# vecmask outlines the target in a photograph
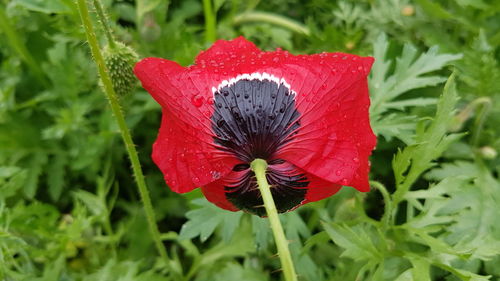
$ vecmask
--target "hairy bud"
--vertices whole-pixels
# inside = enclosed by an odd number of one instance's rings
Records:
[[[131,92],[137,82],[137,80],[133,72],[133,66],[138,60],[138,56],[133,49],[117,41],[113,46],[107,45],[103,51],[103,54],[106,66],[109,72],[115,92],[120,96],[126,95]]]

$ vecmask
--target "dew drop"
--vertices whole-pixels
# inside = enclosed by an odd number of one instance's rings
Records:
[[[191,102],[192,104],[197,107],[201,107],[203,103],[203,97],[199,95],[194,95],[193,97],[192,95]]]
[[[221,175],[220,176],[220,172],[216,171],[211,171],[210,173],[212,177],[213,180],[217,180],[220,179]]]
[[[278,63],[279,61],[279,57],[274,57],[273,60],[273,62]]]
[[[341,180],[341,184],[343,185],[347,185],[348,184],[348,180],[345,178]]]
[[[214,103],[214,99],[212,97],[208,97],[210,98],[207,98],[207,102],[209,105],[213,105]]]
[[[358,157],[354,157],[353,160],[355,163],[359,163],[359,158]]]
[[[338,176],[342,175],[341,174],[341,170],[338,170],[334,173]]]

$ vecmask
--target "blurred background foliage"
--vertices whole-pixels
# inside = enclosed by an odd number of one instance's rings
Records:
[[[348,187],[331,198],[305,206],[282,216],[300,280],[500,280],[500,161],[497,155],[500,148],[500,2],[495,0],[373,0],[369,1],[289,0],[266,1],[212,0],[212,12],[204,15],[203,2],[194,0],[177,1],[157,0],[107,0],[102,2],[117,40],[135,48],[140,57],[159,56],[189,65],[200,50],[211,46],[204,19],[215,20],[215,34],[218,39],[231,39],[241,34],[266,51],[280,47],[293,53],[348,52],[377,58],[370,77],[372,125],[378,136],[378,146],[372,158],[372,192],[361,194]],[[73,0],[0,0],[0,280],[280,280],[279,263],[266,220],[241,213],[226,212],[208,203],[198,190],[183,196],[170,192],[149,156],[160,122],[160,108],[140,86],[120,99],[140,154],[164,242],[172,259],[169,268],[159,259],[150,236],[127,158],[112,115],[99,85],[96,68],[90,55],[76,5]],[[98,30],[103,47],[106,42],[102,30]],[[444,83],[454,70],[455,76]]]

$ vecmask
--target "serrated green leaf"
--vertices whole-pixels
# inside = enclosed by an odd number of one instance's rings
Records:
[[[323,223],[323,226],[326,231],[335,244],[344,249],[342,256],[349,257],[357,261],[365,261],[380,262],[383,258],[383,254],[380,249],[375,246],[371,238],[372,232],[365,229],[366,225],[357,225],[353,227],[343,223],[337,224],[333,224]]]
[[[259,250],[266,249],[272,236],[269,221],[266,219],[255,216],[251,217],[252,226],[252,230],[257,249]]]
[[[186,213],[188,220],[182,227],[179,235],[180,239],[191,239],[198,236],[202,242],[206,241],[213,233],[217,227],[221,228],[224,241],[229,241],[238,226],[243,212],[229,212],[221,209],[208,202],[203,198],[193,200],[193,204],[201,207]]]
[[[413,133],[415,130],[417,120],[415,116],[407,116],[399,114],[389,114],[382,119],[374,123],[373,128],[376,135],[380,135],[384,137],[387,141],[391,141],[395,137],[397,137],[407,144],[410,144],[414,142],[413,137]]]
[[[39,177],[40,177],[43,171],[43,168],[46,163],[48,159],[47,155],[43,152],[35,152],[29,160],[27,172],[27,176],[24,188],[24,193],[29,199],[34,197],[38,188]]]
[[[58,200],[62,192],[65,180],[64,178],[66,174],[66,168],[65,168],[67,161],[66,155],[64,153],[60,153],[55,155],[53,161],[48,165],[47,174],[48,191],[50,196],[54,202]]]
[[[370,117],[375,134],[383,135],[388,141],[395,137],[400,139],[409,144],[414,123],[408,122],[409,118],[408,114],[394,113],[387,115],[387,113],[394,109],[403,110],[410,107],[434,104],[436,100],[432,98],[425,98],[415,97],[407,99],[399,99],[401,95],[413,90],[430,86],[434,86],[445,81],[445,77],[427,74],[441,69],[451,62],[461,58],[461,55],[439,54],[437,47],[432,47],[426,52],[417,56],[418,53],[416,48],[408,44],[404,45],[403,50],[400,56],[396,58],[396,62],[386,58],[388,52],[389,46],[386,35],[382,33],[373,44],[375,61],[369,79],[370,91],[372,103],[370,109]],[[391,71],[393,64],[395,69]]]
[[[480,172],[479,167],[472,162],[464,161],[457,161],[450,163],[444,163],[435,168],[428,172],[425,176],[426,179],[435,180],[440,180],[451,177],[463,176],[470,177],[476,177]]]
[[[429,126],[424,126],[424,120],[417,129],[416,144],[407,147],[403,150],[398,152],[393,159],[392,164],[396,181],[397,189],[394,195],[394,200],[398,203],[416,180],[424,171],[434,166],[433,160],[439,157],[450,144],[460,138],[461,134],[453,134],[447,135],[447,130],[453,119],[454,108],[458,98],[455,87],[454,76],[453,74],[446,84],[443,93],[438,102],[436,115],[432,122]]]

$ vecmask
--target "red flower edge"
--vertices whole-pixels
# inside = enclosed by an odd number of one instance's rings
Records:
[[[285,51],[264,52],[242,37],[228,41],[220,40],[207,50],[199,54],[194,65],[183,67],[173,61],[157,58],[145,58],[135,66],[134,71],[144,87],[162,107],[163,113],[161,128],[153,148],[153,159],[164,175],[165,181],[174,192],[184,193],[200,186],[207,199],[222,208],[233,211],[240,209],[262,215],[261,201],[248,165],[253,158],[263,158],[270,163],[268,179],[273,186],[272,191],[280,211],[289,211],[303,204],[323,199],[334,194],[343,186],[351,186],[361,191],[369,191],[368,177],[369,167],[368,158],[375,146],[376,139],[370,127],[368,110],[370,104],[367,83],[367,77],[374,58],[340,53],[327,53],[308,55],[292,55]]]

